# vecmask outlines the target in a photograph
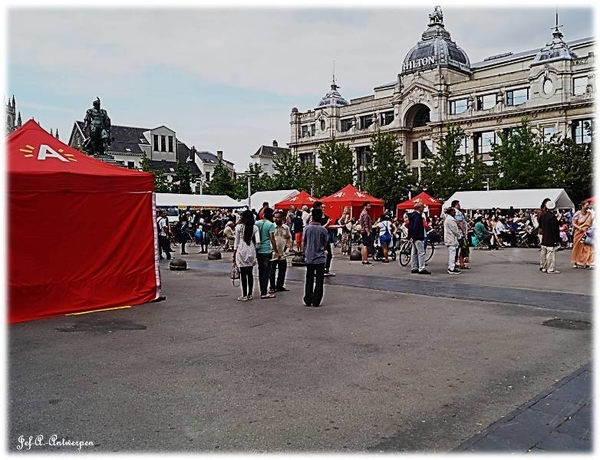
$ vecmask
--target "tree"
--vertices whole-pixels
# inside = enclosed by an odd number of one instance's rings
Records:
[[[543,135],[531,129],[527,119],[523,119],[520,125],[500,134],[500,143],[493,145],[490,155],[494,161],[494,168],[496,180],[496,188],[501,189],[520,189],[556,187],[553,166],[554,160],[553,150],[544,141]]]
[[[463,130],[459,127],[455,126],[450,126],[446,135],[442,136],[438,142],[435,153],[430,154],[422,161],[421,178],[421,182],[426,185],[431,192],[441,199],[447,199],[456,191],[465,189],[465,184],[473,184],[473,179],[469,174],[473,168],[470,165],[472,157],[465,155],[460,155],[459,151],[465,135]]]
[[[234,191],[228,194],[237,199],[245,199],[248,195],[248,174],[251,174],[250,178],[251,192],[254,193],[259,191],[272,190],[273,188],[273,179],[263,170],[261,165],[257,163],[251,163],[246,171],[237,177],[234,184]]]
[[[352,154],[347,144],[338,143],[334,138],[321,146],[318,151],[318,155],[322,166],[316,171],[314,193],[317,196],[327,196],[332,194],[349,184],[353,184],[354,170],[354,166]]]
[[[179,162],[177,166],[177,171],[173,179],[171,193],[187,194],[192,194],[191,185],[191,175],[190,168],[187,164]]]
[[[296,156],[290,152],[286,152],[274,159],[274,174],[272,178],[272,185],[274,190],[285,190],[292,189],[305,190],[310,192],[314,185],[314,165],[303,162]]]
[[[171,191],[165,175],[163,170],[151,170],[150,161],[145,152],[140,159],[140,170],[145,172],[149,172],[153,174],[154,178],[155,191],[159,193],[168,193]]]
[[[571,199],[576,204],[591,196],[593,192],[593,144],[577,144],[573,139],[568,139],[557,140],[551,143],[550,147],[553,152],[553,163],[552,168],[555,173],[556,187],[564,188]]]
[[[416,179],[409,168],[404,159],[398,152],[398,145],[396,137],[390,133],[383,133],[378,130],[376,134],[372,136],[371,142],[372,154],[372,161],[368,164],[366,178],[365,189],[368,193],[385,201],[386,209],[392,209],[399,203],[405,199],[410,186],[415,184]]]
[[[203,191],[207,194],[212,195],[230,195],[235,189],[235,182],[232,177],[229,170],[224,166],[222,161],[220,158],[214,169],[212,178]]]

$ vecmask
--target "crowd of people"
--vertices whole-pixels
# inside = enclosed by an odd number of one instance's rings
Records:
[[[379,261],[389,263],[390,248],[395,248],[403,240],[411,243],[410,273],[429,275],[424,256],[427,244],[443,243],[448,249],[447,274],[456,275],[470,268],[470,252],[473,247],[492,250],[511,247],[540,247],[539,271],[554,275],[561,272],[556,268],[556,250],[571,249],[571,261],[573,268],[590,269],[594,267],[594,212],[589,202],[581,203],[577,212],[558,210],[555,202],[547,197],[541,204],[539,209],[477,210],[467,215],[457,200],[439,216],[429,216],[422,203],[416,203],[414,209],[393,218],[390,211],[373,220],[370,213],[371,205],[366,201],[359,216],[354,218],[350,207],[343,208],[341,217],[334,221],[325,213],[323,203],[316,201],[311,209],[307,206],[297,209],[292,206],[288,210],[272,209],[266,201],[259,211],[247,210],[239,213],[224,209],[220,210],[186,211],[175,225],[169,225],[165,210],[160,210],[157,225],[161,257],[171,258],[171,244],[174,237],[181,246],[181,254],[187,254],[186,245],[193,237],[201,248],[200,253],[206,253],[210,243],[216,241],[221,249],[233,251],[233,260],[240,270],[241,301],[253,300],[253,267],[257,264],[260,299],[271,299],[279,292],[286,292],[285,279],[288,264],[286,258],[292,255],[303,255],[306,268],[304,306],[319,307],[322,301],[324,276],[336,276],[331,270],[332,246],[340,245],[342,255],[349,255],[354,244],[360,247],[362,265],[370,265],[369,256],[375,251],[380,251]]]

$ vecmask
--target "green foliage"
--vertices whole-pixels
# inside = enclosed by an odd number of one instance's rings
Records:
[[[293,189],[310,191],[314,185],[314,181],[315,169],[313,165],[302,162],[298,157],[288,151],[274,159],[274,174],[272,178],[273,190],[286,190]]]
[[[167,193],[172,192],[168,182],[164,171],[160,170],[151,170],[150,165],[150,161],[145,152],[140,159],[140,170],[144,172],[149,172],[153,174],[154,178],[155,191],[159,193]]]
[[[150,172],[150,161],[148,157],[145,152],[144,152],[140,160],[140,170],[144,172]]]
[[[543,135],[532,130],[525,118],[519,126],[513,128],[507,133],[500,133],[500,143],[493,146],[490,155],[494,161],[495,180],[495,188],[502,189],[552,188],[557,186],[554,175],[552,147],[544,143]]]
[[[191,175],[190,168],[187,164],[179,162],[177,166],[177,171],[173,178],[173,182],[171,188],[171,193],[188,194],[192,194],[191,185]]]
[[[318,155],[321,162],[321,167],[316,171],[315,180],[314,195],[320,197],[331,195],[345,186],[354,183],[354,166],[352,154],[348,145],[337,142],[335,138],[334,138],[321,146],[318,151]]]
[[[155,188],[156,192],[161,193],[170,193],[171,189],[167,180],[166,174],[161,170],[154,170],[156,171],[151,171],[154,175],[154,180]]]
[[[218,162],[214,169],[212,178],[208,184],[203,188],[203,193],[211,195],[231,195],[236,188],[234,179],[232,177],[230,172],[223,164],[222,160],[218,160]]]
[[[392,209],[399,203],[405,199],[408,194],[408,188],[416,183],[416,179],[403,157],[398,151],[398,144],[395,135],[378,131],[371,140],[373,154],[371,163],[368,164],[366,178],[365,191],[373,196],[383,199],[385,202],[386,209]]]
[[[552,167],[555,174],[556,188],[564,188],[571,199],[576,205],[593,194],[593,148],[592,144],[578,144],[571,139],[564,139],[553,142],[550,147],[552,150],[554,163]]]
[[[440,199],[447,199],[455,192],[459,190],[464,190],[466,184],[470,184],[473,180],[468,174],[470,167],[471,158],[467,156],[458,154],[464,138],[464,132],[460,127],[450,126],[446,135],[439,139],[435,153],[431,153],[422,163],[421,176],[421,183],[427,186],[429,194],[433,194]]]

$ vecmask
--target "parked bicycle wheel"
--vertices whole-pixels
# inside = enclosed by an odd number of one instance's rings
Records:
[[[427,262],[432,258],[435,251],[435,244],[430,241],[429,241],[426,248],[425,253],[425,262]]]
[[[411,257],[412,243],[408,241],[406,241],[401,244],[398,257],[399,264],[403,267],[407,266],[410,262],[411,261]]]

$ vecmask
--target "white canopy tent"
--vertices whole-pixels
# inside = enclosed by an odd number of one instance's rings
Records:
[[[156,206],[168,206],[177,207],[181,206],[186,207],[186,206],[204,208],[239,208],[243,206],[243,204],[226,195],[199,195],[185,194],[163,193],[156,193]]]
[[[286,199],[291,198],[296,195],[300,193],[299,190],[293,189],[283,190],[265,191],[257,192],[251,195],[250,200],[250,209],[255,208],[253,209],[259,210],[262,206],[263,202],[268,202],[270,207],[272,207],[277,203]]]
[[[573,208],[574,205],[564,189],[518,189],[514,190],[471,191],[460,191],[453,194],[451,198],[444,202],[443,209],[450,207],[452,201],[459,200],[462,209],[468,210],[500,208],[501,209],[507,209],[512,206],[515,209],[538,209],[545,198],[549,198],[556,202],[558,208]]]

